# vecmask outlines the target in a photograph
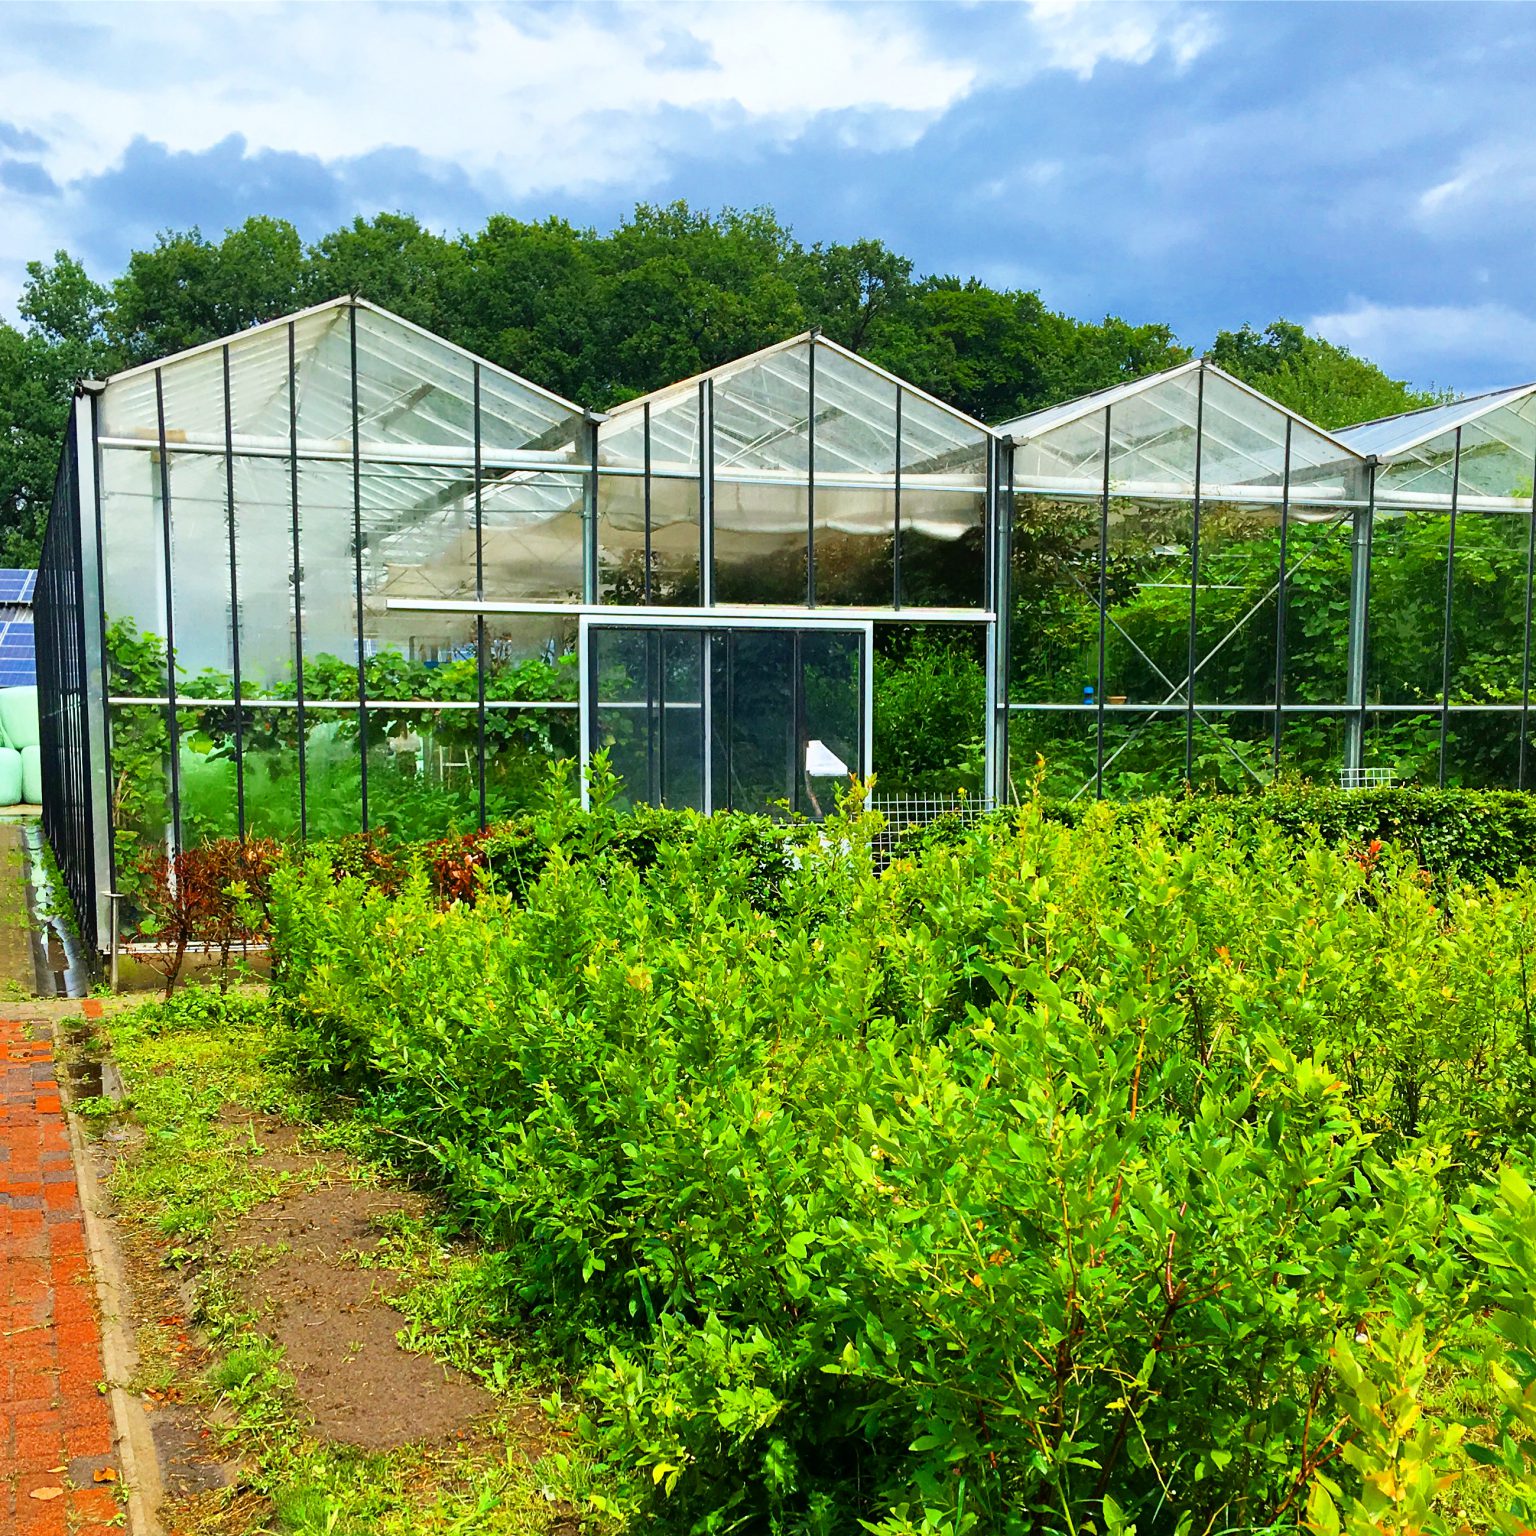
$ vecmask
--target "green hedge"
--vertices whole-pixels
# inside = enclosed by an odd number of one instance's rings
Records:
[[[1081,825],[1090,814],[1133,832],[1154,833],[1184,843],[1202,832],[1213,832],[1251,850],[1270,827],[1299,842],[1319,835],[1324,841],[1364,850],[1374,841],[1400,848],[1435,876],[1511,883],[1522,870],[1536,867],[1536,795],[1516,791],[1398,788],[1351,791],[1300,784],[1283,786],[1248,795],[1192,795],[1121,802],[1040,800],[1039,809],[1047,819],[1070,826]],[[945,817],[886,842],[891,854],[956,843],[968,833],[958,817]],[[983,820],[1006,822],[1015,812],[1002,810]]]

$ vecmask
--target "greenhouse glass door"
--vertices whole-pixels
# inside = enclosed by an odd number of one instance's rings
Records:
[[[621,783],[617,801],[699,809],[802,814],[819,820],[832,810],[851,773],[867,777],[870,758],[871,625],[758,619],[706,623],[690,618],[637,622],[589,616],[583,619],[583,741],[586,760],[603,750]]]

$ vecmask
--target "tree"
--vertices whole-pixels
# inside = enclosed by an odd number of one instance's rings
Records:
[[[380,213],[370,220],[355,218],[351,224],[325,235],[305,252],[299,289],[308,303],[320,303],[346,294],[363,297],[439,334],[449,330],[453,299],[459,288],[463,263],[463,247],[429,230],[408,214]]]
[[[18,309],[26,327],[25,332],[0,324],[0,564],[19,567],[37,564],[75,385],[80,379],[108,371],[103,319],[109,296],[73,257],[60,250],[51,265],[32,261]]]
[[[797,287],[809,319],[832,339],[859,353],[893,324],[909,323],[913,292],[913,263],[876,240],[862,240],[844,245],[816,245],[795,262]]]
[[[131,254],[126,272],[114,284],[105,328],[122,366],[130,366],[210,341],[289,312],[304,302],[305,254],[296,229],[285,220],[254,216],[213,244],[195,228],[186,232],[162,231],[153,250]]]
[[[598,403],[600,374],[591,339],[596,310],[595,234],[556,218],[530,224],[504,215],[493,215],[479,233],[465,239],[455,268],[447,334],[468,349],[574,400]]]
[[[1302,327],[1281,319],[1270,324],[1262,333],[1245,324],[1240,330],[1218,332],[1208,355],[1211,361],[1324,429],[1334,429],[1438,403],[1450,396],[1414,389],[1365,360],[1320,337],[1309,336]]]
[[[665,207],[641,206],[607,238],[594,242],[598,271],[594,292],[595,389],[604,403],[615,403],[753,352],[807,328],[807,316],[789,270],[800,249],[769,209],[697,211],[680,202]]]

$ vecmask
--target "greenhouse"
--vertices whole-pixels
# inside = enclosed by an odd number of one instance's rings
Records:
[[[1048,793],[1126,796],[1190,784],[1238,789],[1286,771],[1355,785],[1383,782],[1525,787],[1530,673],[1533,466],[1536,462],[1536,385],[1507,390],[1327,434],[1206,362],[1198,361],[999,426],[1011,445],[1008,681],[1013,790],[1041,759]]]
[[[996,658],[999,440],[982,425],[811,333],[599,415],[560,398],[361,300],[343,299],[81,388],[61,468],[38,592],[49,832],[78,907],[108,932],[112,891],[131,901],[144,855],[224,836],[327,837],[377,827],[423,836],[475,829],[527,805],[553,760],[607,755],[626,799],[822,816],[849,775],[872,773],[873,635],[879,624],[959,626]],[[1002,776],[996,696],[978,731],[995,794]]]
[[[1527,769],[1536,386],[1499,392],[1329,434],[1202,360],[989,428],[812,332],[601,413],[565,400],[362,300],[346,298],[79,388],[36,593],[47,829],[84,923],[107,935],[114,891],[129,910],[146,856],[224,837],[329,838],[374,827],[422,837],[476,829],[527,806],[555,761],[607,757],[620,801],[824,816],[850,773],[936,798],[964,788],[975,806],[1043,790],[1065,798],[1260,784],[1285,771],[1334,780],[1524,786]],[[901,780],[876,755],[879,660],[915,634],[939,635],[977,676],[971,782]]]

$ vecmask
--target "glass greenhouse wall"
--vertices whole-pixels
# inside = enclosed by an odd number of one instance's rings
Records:
[[[1288,771],[1350,785],[1393,780],[1445,785],[1525,787],[1529,737],[1533,467],[1536,463],[1536,385],[1327,434],[1203,361],[1007,423],[1014,508],[1008,565],[1009,782],[1015,794],[1041,776],[1047,793],[1124,797],[1190,785],[1237,790]]]
[[[50,826],[89,926],[106,935],[109,891],[133,900],[147,859],[220,836],[327,837],[379,827],[414,837],[477,829],[527,804],[553,762],[607,752],[629,800],[824,815],[848,773],[871,773],[873,636],[877,623],[968,625],[996,656],[1000,451],[989,430],[812,333],[598,416],[361,300],[343,299],[81,388],[49,539],[38,606],[62,703],[49,739]],[[984,720],[989,771],[1000,781],[996,694]]]
[[[976,804],[1043,790],[1071,797],[1258,785],[1287,770],[1352,785],[1388,777],[1427,783],[1525,786],[1529,752],[1536,385],[1327,433],[1202,360],[989,429],[812,332],[598,415],[359,300],[340,300],[81,388],[62,462],[37,599],[47,826],[85,927],[107,934],[109,891],[133,900],[147,859],[220,836],[327,837],[384,826],[405,837],[475,830],[526,805],[554,761],[608,754],[626,801],[823,816],[849,773],[876,775],[877,647],[941,624],[978,681]]]

